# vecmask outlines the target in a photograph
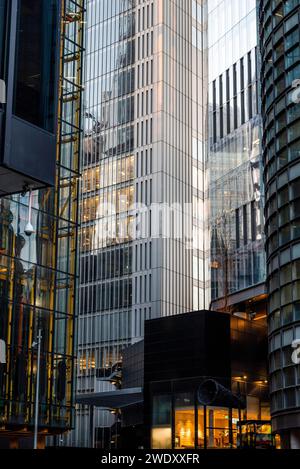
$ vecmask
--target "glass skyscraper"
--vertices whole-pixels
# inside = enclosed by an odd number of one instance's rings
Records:
[[[261,302],[254,306],[252,301],[254,297],[260,301],[265,299],[265,266],[263,220],[263,199],[261,141],[261,126],[258,78],[259,69],[257,43],[256,0],[240,1],[208,1],[209,89],[209,134],[207,167],[209,186],[208,199],[209,209],[209,223],[211,238],[211,282],[212,308],[235,312],[265,314]]]
[[[299,88],[300,68],[299,37],[300,0],[271,2],[267,1],[260,1],[260,24],[262,63],[262,109],[264,121],[264,172],[266,195],[266,243],[269,299],[268,304],[269,339],[269,351],[271,382],[271,406],[273,430],[281,434],[283,447],[292,448],[300,448],[300,369],[294,356],[299,346],[300,336],[300,181],[300,157],[299,148],[300,126]]]
[[[115,390],[119,383],[115,376],[125,347],[143,337],[144,319],[154,318],[201,309],[205,306],[205,272],[206,256],[204,212],[205,179],[204,174],[207,54],[206,49],[206,3],[201,1],[131,0],[88,0],[87,5],[87,24],[85,69],[85,126],[81,207],[82,218],[80,264],[80,289],[78,333],[78,366],[77,393]],[[77,411],[77,429],[72,437],[77,445],[113,446],[116,415],[100,409],[95,411],[93,437],[90,436],[90,412],[82,406]]]
[[[265,259],[264,246],[264,219],[263,215],[264,199],[262,175],[261,119],[260,114],[259,78],[259,61],[256,8],[256,1],[217,0],[208,2],[208,148],[206,166],[208,184],[207,199],[210,236],[211,309],[235,316],[238,324],[239,319],[244,320],[245,331],[259,325],[267,338],[266,315]],[[268,389],[267,358],[265,356],[265,367],[249,373],[241,369],[232,376],[232,389],[239,389],[247,395],[247,407],[243,419],[270,420]],[[251,353],[255,355],[255,349]]]

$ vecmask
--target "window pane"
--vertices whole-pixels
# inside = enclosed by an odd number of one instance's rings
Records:
[[[15,82],[14,111],[17,116],[49,131],[53,132],[54,126],[54,112],[55,108],[54,104],[55,90],[55,60],[57,32],[57,20],[58,0],[42,0],[38,2],[34,2],[31,0],[20,0],[19,5],[16,46],[16,65]]]
[[[184,393],[180,394],[177,394],[175,398],[175,449],[186,449],[195,447],[195,416],[194,397],[192,393]]]
[[[172,402],[171,395],[159,395],[153,397],[152,429],[151,434],[151,445],[153,449],[170,449],[172,446],[172,433],[171,426],[172,406]]]
[[[5,37],[5,33],[6,27],[5,29],[6,15],[6,8],[7,0],[0,0],[0,79],[3,79],[4,72],[3,68],[4,64],[4,59],[5,43],[4,45]]]
[[[207,407],[207,444],[208,448],[213,449],[222,449],[230,447],[229,434],[229,410],[221,408],[213,407]]]
[[[170,425],[171,423],[171,415],[172,411],[171,396],[169,395],[162,395],[158,396],[154,396],[153,401],[153,412],[152,419],[153,425]]]
[[[167,427],[163,428],[164,427],[160,428],[152,428],[151,437],[152,442],[151,443],[151,448],[154,449],[171,449],[172,447],[172,434],[171,427]]]

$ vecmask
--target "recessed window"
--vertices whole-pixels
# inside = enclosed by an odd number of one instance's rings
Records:
[[[295,199],[299,197],[300,197],[300,179],[297,179],[291,183],[291,189],[290,187],[291,195],[291,199]]]
[[[285,386],[291,386],[295,385],[295,371],[294,367],[291,367],[284,370],[284,376]]]
[[[295,304],[294,302],[294,308],[295,320],[298,321],[300,320],[300,302],[296,302]]]
[[[284,284],[288,283],[292,281],[292,274],[291,270],[290,265],[285,265],[287,266],[283,266],[280,271],[280,281],[281,285],[286,285]]]
[[[289,190],[287,186],[286,187],[279,191],[278,198],[278,206],[280,207],[284,205],[288,202],[289,202]]]
[[[292,321],[293,323],[293,309],[292,304],[291,304],[283,308],[282,309],[282,321],[283,325],[290,324]]]
[[[294,218],[299,217],[300,217],[300,199],[297,199],[297,200],[293,202],[292,207],[293,216]]]
[[[286,304],[290,302],[291,302],[292,298],[292,292],[291,285],[286,285],[285,287],[281,288],[281,304]]]
[[[274,330],[280,327],[281,323],[281,318],[279,309],[278,311],[275,311],[273,315],[273,326]]]
[[[279,235],[279,245],[282,246],[290,241],[291,239],[290,225],[288,225],[286,226],[280,230]]]
[[[295,389],[290,389],[285,391],[285,405],[287,408],[291,407],[295,407],[296,403]]]

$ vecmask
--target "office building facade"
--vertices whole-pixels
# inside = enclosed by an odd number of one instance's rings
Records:
[[[299,346],[300,334],[300,295],[299,280],[300,252],[299,209],[300,205],[299,192],[300,183],[299,124],[299,85],[300,67],[299,44],[299,25],[300,1],[260,1],[259,16],[262,63],[262,109],[264,129],[263,143],[264,147],[264,171],[266,202],[265,212],[266,222],[266,244],[269,298],[268,305],[269,340],[269,352],[271,383],[271,406],[273,429],[281,435],[283,448],[300,448],[300,400],[299,385],[300,379],[297,350]]]
[[[26,0],[0,1],[0,76],[6,87],[0,107],[0,125],[1,165],[0,174],[0,367],[0,447],[32,447],[37,393],[39,398],[38,447],[45,447],[45,436],[62,433],[72,427],[74,414],[73,388],[74,370],[74,331],[76,276],[76,249],[78,230],[78,190],[80,154],[82,46],[84,13],[82,2],[70,0],[63,1],[33,2]],[[37,372],[38,362],[37,343],[40,330],[41,335],[40,382],[37,390]]]
[[[208,147],[206,167],[208,182],[207,198],[209,210],[208,223],[210,231],[211,310],[222,311],[244,321],[245,327],[249,334],[256,324],[267,338],[266,310],[267,306],[265,257],[264,216],[264,193],[262,173],[262,157],[259,77],[260,63],[258,46],[257,7],[255,0],[242,2],[217,0],[208,2],[208,87],[209,91],[208,106]],[[255,393],[256,382],[260,382],[266,396],[268,396],[267,357],[265,357],[265,374],[246,372],[246,363],[240,363],[239,371],[233,367],[232,384],[233,390],[241,376],[244,386],[248,389],[246,419],[256,415],[254,419],[259,420],[258,399]],[[266,421],[270,418],[269,402],[266,398],[263,415]]]
[[[209,2],[208,21],[209,73],[209,112],[208,153],[207,160],[209,220],[211,247],[211,296],[213,309],[265,316],[265,266],[263,221],[263,206],[264,202],[262,176],[261,127],[259,90],[258,83],[259,63],[256,10],[256,1],[241,2],[216,0]]]
[[[121,360],[123,348],[143,337],[144,320],[204,308],[205,299],[204,186],[206,51],[205,37],[206,23],[206,3],[199,1],[131,0],[109,1],[89,0],[87,4],[87,16],[85,98],[85,123],[83,175],[81,202],[82,210],[80,288],[78,335],[78,366],[77,393],[114,390],[119,384],[114,372]],[[94,442],[90,437],[90,411],[81,405],[77,414],[77,427],[68,443],[80,446],[110,447],[114,445],[116,416],[106,410],[96,409],[94,415]]]

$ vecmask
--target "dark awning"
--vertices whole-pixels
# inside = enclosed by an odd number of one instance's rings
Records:
[[[143,402],[143,392],[142,388],[130,388],[126,389],[116,390],[105,392],[101,392],[78,394],[76,397],[76,403],[85,405],[94,406],[102,408],[119,409]]]

